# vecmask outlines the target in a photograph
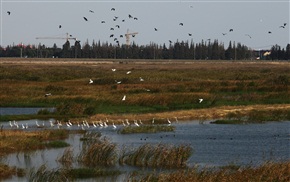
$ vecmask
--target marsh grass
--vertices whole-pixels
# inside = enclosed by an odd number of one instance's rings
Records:
[[[95,140],[100,140],[101,135],[102,137],[101,132],[85,132],[81,138],[79,139],[84,142],[85,142],[85,145],[87,145],[92,142],[95,142]]]
[[[219,119],[221,120],[216,120],[210,123],[215,124],[245,124],[246,122],[246,121],[235,119]]]
[[[133,181],[157,181],[161,182],[170,181],[198,182],[203,181],[237,181],[235,182],[253,181],[273,182],[274,181],[285,182],[289,181],[289,173],[290,163],[286,161],[287,162],[283,162],[277,163],[267,162],[258,167],[232,168],[228,168],[212,169],[208,168],[200,169],[196,168],[196,167],[183,170],[179,170],[170,173],[162,172],[158,174],[154,173],[146,174],[141,177],[137,175],[132,174],[129,178]]]
[[[122,173],[118,170],[109,169],[95,168],[78,168],[74,169],[70,169],[68,170],[68,174],[71,178],[76,179],[94,178],[96,177],[113,176],[119,175]]]
[[[65,149],[62,156],[58,157],[57,160],[60,163],[66,168],[71,168],[72,164],[73,164],[74,160],[73,148],[69,147]]]
[[[69,134],[69,131],[60,129],[61,130],[47,130],[39,131],[27,132],[20,130],[3,130],[0,134],[0,156],[14,152],[29,151],[45,148],[48,141],[59,140],[61,140],[67,138]]]
[[[166,144],[159,144],[155,146],[150,144],[145,144],[132,151],[123,151],[122,155],[119,160],[119,164],[124,164],[141,167],[162,168],[182,168],[186,167],[186,162],[192,153],[192,148],[188,145],[181,145],[177,146]]]
[[[23,177],[25,174],[25,170],[20,168],[8,166],[8,165],[0,163],[0,180],[8,178],[14,175],[19,177]]]
[[[150,64],[138,64],[138,62],[130,62],[125,66],[122,64],[98,64],[98,70],[86,64],[76,64],[50,65],[52,69],[46,69],[47,65],[43,64],[26,65],[20,64],[5,64],[1,65],[0,70],[1,87],[0,106],[51,106],[59,108],[54,114],[57,115],[76,117],[87,116],[103,113],[107,114],[124,113],[147,113],[193,109],[210,108],[227,105],[231,106],[261,104],[289,104],[289,72],[287,63],[281,64],[254,62],[249,63],[245,62],[227,62],[223,61],[209,62],[192,62],[185,63],[181,61],[173,64],[166,64],[155,62],[150,62]],[[130,95],[125,102],[121,102],[121,98],[124,94]],[[44,97],[45,92],[52,92],[52,97]],[[92,78],[95,82],[91,85],[88,84],[88,78]],[[132,70],[134,74],[127,75],[125,74],[128,69]],[[118,70],[113,74],[109,70],[114,67]],[[197,103],[199,98],[205,98],[202,104]],[[115,80],[121,80],[122,84],[116,85]],[[140,83],[139,77],[145,78],[144,82]]]
[[[125,134],[142,133],[149,133],[166,132],[172,132],[176,129],[175,128],[174,126],[162,125],[142,125],[138,127],[127,126],[122,128],[117,132],[121,134]]]
[[[218,124],[235,124],[254,123],[262,123],[268,121],[277,121],[290,120],[290,109],[279,109],[281,110],[274,109],[266,110],[260,109],[262,110],[253,109],[253,110],[246,112],[248,113],[236,112],[231,112],[227,114],[225,118],[228,118],[226,119],[222,119],[214,121],[213,123]]]
[[[28,181],[54,181],[58,182],[69,181],[74,181],[77,179],[95,178],[98,177],[106,177],[110,176],[110,177],[118,175],[122,173],[118,170],[112,170],[100,168],[66,168],[48,169],[44,164],[37,169],[31,169],[27,177]]]
[[[86,166],[90,167],[103,166],[113,166],[116,164],[117,158],[118,157],[116,149],[117,149],[117,145],[113,143],[111,143],[108,139],[104,138],[100,138],[96,140],[92,140],[84,146],[83,147],[78,157],[78,161]]]
[[[45,166],[47,165],[43,165],[36,169],[31,169],[28,175],[28,181],[51,181],[60,182],[67,181],[71,181],[71,178],[67,175],[67,171],[64,169],[49,169]]]
[[[56,141],[50,141],[46,143],[45,144],[46,147],[49,148],[60,148],[67,147],[70,145],[68,143],[63,141],[58,140]]]

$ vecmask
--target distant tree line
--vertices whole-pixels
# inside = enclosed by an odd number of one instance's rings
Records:
[[[72,46],[68,40],[63,44],[62,48],[57,47],[55,43],[53,47],[47,47],[44,45],[25,45],[27,46],[19,45],[8,46],[4,48],[0,46],[0,57],[13,57],[46,58],[95,58],[118,59],[184,59],[207,60],[249,60],[253,59],[282,60],[290,60],[290,44],[287,44],[286,49],[282,48],[277,45],[273,46],[270,50],[253,50],[244,45],[230,41],[228,46],[226,49],[223,43],[219,43],[218,40],[210,41],[202,41],[199,43],[185,41],[170,43],[168,47],[164,44],[159,45],[155,43],[151,43],[148,45],[138,45],[133,42],[130,46],[124,45],[119,45],[106,42],[101,43],[100,41],[97,42],[93,41],[91,45],[87,41],[81,46],[80,41],[76,41]],[[265,52],[271,53],[266,56]]]

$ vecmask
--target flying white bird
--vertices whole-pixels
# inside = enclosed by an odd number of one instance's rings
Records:
[[[114,72],[117,70],[115,69],[110,69]]]
[[[203,102],[203,101],[202,97],[200,100],[199,98],[199,103]]]
[[[125,101],[126,99],[126,95],[124,95],[122,99],[122,101]]]
[[[47,93],[46,92],[45,97],[51,96],[53,94],[49,93]]]
[[[89,81],[89,84],[92,84],[93,82],[93,80],[91,78]]]

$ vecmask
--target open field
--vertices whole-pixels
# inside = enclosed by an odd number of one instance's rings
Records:
[[[282,120],[289,119],[290,96],[289,92],[290,62],[250,62],[206,61],[172,60],[103,60],[83,59],[79,60],[71,59],[20,59],[6,58],[0,60],[0,73],[1,87],[0,106],[25,107],[35,106],[48,107],[56,107],[58,112],[53,114],[65,120],[76,117],[84,117],[92,120],[110,118],[118,122],[125,118],[146,120],[151,121],[153,117],[161,121],[167,119],[177,117],[181,120],[198,119],[217,119],[222,118],[245,117],[249,112],[262,111],[267,114],[266,120]],[[47,93],[52,93],[50,97],[43,97]],[[126,101],[120,100],[126,94]],[[94,84],[89,84],[89,79],[93,80]],[[268,114],[269,112],[276,116],[273,118]],[[204,99],[202,103],[198,103],[200,98]],[[115,82],[121,80],[121,85]],[[145,80],[140,82],[140,77]],[[125,73],[131,70],[131,74]],[[117,69],[113,73],[112,69]]]

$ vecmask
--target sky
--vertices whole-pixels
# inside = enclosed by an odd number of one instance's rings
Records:
[[[173,42],[180,41],[187,41],[197,43],[203,41],[212,41],[217,40],[222,43],[227,47],[230,41],[243,44],[253,49],[266,49],[278,44],[283,48],[290,42],[289,23],[289,15],[290,4],[289,0],[209,0],[191,0],[186,1],[180,0],[119,0],[109,1],[87,0],[82,1],[72,0],[0,0],[0,45],[3,47],[14,44],[34,45],[43,44],[51,48],[55,42],[58,47],[62,47],[65,42],[65,38],[67,33],[81,41],[81,46],[87,42],[91,45],[93,40],[115,44],[114,38],[117,38],[121,45],[126,43],[125,37],[119,37],[127,32],[139,32],[135,37],[130,37],[130,42],[134,41],[137,45],[147,45],[151,43],[164,44],[169,45],[169,39]],[[285,28],[279,27],[284,25],[284,23],[288,23]],[[70,40],[72,46],[75,40]],[[85,21],[83,17],[86,17],[88,21]],[[44,39],[49,36],[52,39]],[[133,17],[129,19],[129,14]],[[133,20],[135,16],[138,20]],[[100,22],[105,20],[105,24]],[[11,11],[10,15],[6,12]],[[183,26],[179,24],[183,22]],[[113,19],[119,17],[114,21]],[[42,39],[35,39],[38,37]]]

